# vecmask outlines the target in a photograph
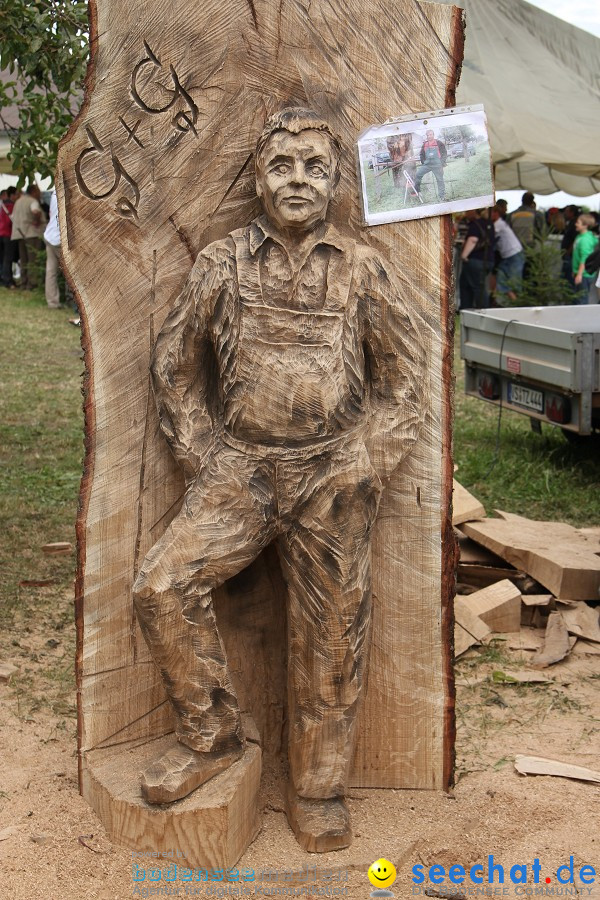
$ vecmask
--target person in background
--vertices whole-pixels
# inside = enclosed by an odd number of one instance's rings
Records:
[[[460,279],[462,268],[462,260],[461,256],[468,230],[470,222],[477,218],[477,214],[476,210],[468,210],[463,214],[456,214],[454,222],[454,235],[453,264],[455,291],[455,306],[457,311],[461,309],[460,292]]]
[[[525,192],[522,196],[522,203],[520,207],[511,214],[509,223],[518,239],[524,247],[529,247],[533,246],[536,237],[542,233],[545,224],[543,213],[537,211],[533,194],[530,192]]]
[[[594,276],[588,275],[585,271],[585,262],[587,258],[594,250],[598,243],[598,237],[591,231],[595,224],[595,218],[590,214],[584,213],[578,217],[575,224],[577,235],[573,248],[572,261],[572,271],[576,292],[574,300],[575,304],[584,305],[596,300],[591,296],[595,280]]]
[[[499,214],[502,220],[507,220],[508,202],[504,199],[500,198],[496,201],[495,208]]]
[[[40,202],[41,193],[39,187],[31,183],[15,204],[12,216],[12,240],[17,240],[19,244],[19,250],[21,273],[21,290],[32,290],[38,287],[38,275],[39,255],[43,247],[42,237],[45,229],[46,221]]]
[[[46,302],[49,309],[60,309],[60,293],[58,279],[60,267],[60,236],[56,192],[52,191],[49,210],[49,221],[44,233],[44,240],[46,248],[45,293]]]
[[[12,214],[14,206],[14,200],[16,193],[16,188],[12,186],[0,193],[0,284],[7,288],[14,288],[14,284],[12,272],[12,267],[15,256],[14,252],[15,246],[11,240],[12,228]]]
[[[487,285],[487,276],[492,270],[494,263],[494,251],[495,237],[494,226],[489,217],[487,209],[477,210],[478,217],[470,222],[461,255],[462,266],[460,278],[460,287],[461,309],[478,308],[488,308],[490,303],[489,293]]]
[[[553,234],[564,234],[566,224],[563,212],[557,208],[551,208],[547,214],[547,223],[550,230]]]
[[[510,227],[502,218],[500,209],[497,204],[492,210],[491,217],[494,227],[496,242],[495,248],[500,258],[497,269],[496,294],[507,296],[513,302],[517,300],[517,294],[521,288],[525,256],[521,243]]]
[[[573,247],[577,234],[575,224],[580,212],[579,208],[575,205],[569,205],[564,208],[563,213],[565,224],[561,243],[562,263],[562,277],[570,284],[574,286],[572,270],[572,259]]]

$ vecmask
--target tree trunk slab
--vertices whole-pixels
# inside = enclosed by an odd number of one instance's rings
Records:
[[[452,467],[451,449],[453,322],[450,297],[452,248],[450,215],[365,229],[360,209],[355,161],[355,142],[362,129],[395,116],[452,106],[462,55],[462,12],[457,7],[414,0],[380,0],[342,5],[326,0],[206,0],[165,4],[163,0],[90,0],[92,57],[84,106],[61,148],[56,179],[64,264],[79,301],[85,357],[86,455],[78,521],[78,573],[76,585],[78,729],[82,793],[100,813],[111,834],[134,849],[159,848],[163,834],[176,845],[179,811],[209,787],[205,786],[167,812],[139,808],[133,768],[129,787],[120,786],[121,757],[139,753],[136,774],[173,726],[171,709],[133,611],[132,588],[145,556],[180,510],[184,491],[183,477],[160,432],[148,364],[157,336],[202,248],[252,221],[259,210],[254,181],[254,150],[266,118],[277,109],[296,104],[314,109],[326,118],[343,144],[340,186],[328,218],[387,258],[423,322],[428,356],[428,412],[418,447],[393,474],[382,497],[372,539],[373,607],[371,651],[349,782],[354,786],[441,790],[452,781],[454,732],[451,648],[455,545],[451,523]],[[216,615],[240,707],[255,720],[266,759],[281,761],[286,752],[286,588],[273,546],[215,593]],[[235,857],[224,839],[209,837],[209,857],[222,865]],[[257,819],[239,800],[247,840]],[[215,835],[222,834],[224,813],[215,813]],[[145,834],[155,815],[159,832]]]

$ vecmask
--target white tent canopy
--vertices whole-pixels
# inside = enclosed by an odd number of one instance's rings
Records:
[[[579,196],[586,196],[600,191],[600,39],[557,18],[522,0],[444,0],[464,7],[466,14],[465,58],[456,101],[461,104],[483,102],[487,114],[497,190],[521,189],[544,195],[560,190]]]

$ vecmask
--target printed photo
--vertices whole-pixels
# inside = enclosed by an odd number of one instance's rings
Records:
[[[367,129],[358,137],[358,153],[364,221],[368,226],[437,215],[492,205],[494,196],[491,155],[484,109],[481,104],[454,109],[401,117]]]

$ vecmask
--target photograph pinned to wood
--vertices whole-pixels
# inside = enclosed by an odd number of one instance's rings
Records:
[[[375,225],[491,206],[494,200],[491,154],[484,108],[479,104],[432,112],[413,114],[391,119],[380,125],[373,125],[359,134],[357,143],[362,205],[365,225]]]

